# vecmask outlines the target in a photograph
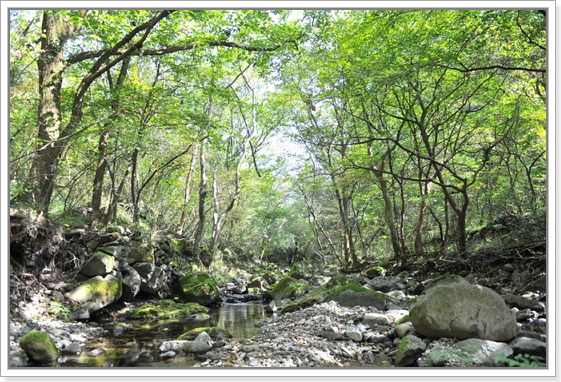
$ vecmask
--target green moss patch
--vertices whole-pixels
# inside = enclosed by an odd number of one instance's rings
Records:
[[[180,278],[179,281],[181,295],[188,301],[195,302],[202,305],[209,305],[215,302],[219,297],[219,291],[211,276],[209,274],[202,272],[192,272]]]
[[[56,362],[58,358],[58,351],[54,342],[46,332],[32,330],[23,337],[20,341],[20,346],[31,360],[40,364],[51,364]]]
[[[182,303],[177,303],[171,300],[162,300],[151,304],[146,304],[133,310],[128,317],[134,319],[147,319],[152,318],[165,319],[169,319],[181,317],[187,317],[201,313],[206,314],[209,309],[194,302]]]
[[[272,286],[266,294],[269,297],[277,301],[289,298],[294,298],[300,293],[305,291],[309,289],[309,285],[301,282],[293,278],[294,277],[287,276]]]

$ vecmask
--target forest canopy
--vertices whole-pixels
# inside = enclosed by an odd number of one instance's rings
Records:
[[[390,259],[401,264],[429,252],[462,255],[477,248],[469,239],[501,218],[515,216],[542,221],[545,236],[546,187],[547,79],[546,11],[536,9],[484,10],[405,9],[385,10],[129,10],[125,9],[11,10],[10,14],[9,185],[10,208],[28,208],[70,227],[105,228],[123,226],[150,233],[169,232],[191,239],[198,255],[202,247],[214,256],[229,251],[251,259],[294,261],[296,257],[313,257],[355,268],[372,259]]]

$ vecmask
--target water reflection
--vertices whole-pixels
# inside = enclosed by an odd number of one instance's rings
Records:
[[[263,304],[228,304],[222,306],[219,312],[218,320],[216,326],[226,329],[232,334],[233,338],[239,339],[250,338],[254,335],[256,331],[255,323],[266,316]]]
[[[251,338],[256,332],[255,322],[266,316],[263,304],[224,304],[219,309],[211,310],[209,319],[203,320],[195,320],[145,321],[131,320],[126,323],[131,326],[115,336],[114,332],[115,324],[107,324],[102,326],[108,331],[108,336],[93,340],[84,348],[80,356],[68,356],[59,366],[66,367],[194,367],[198,362],[194,359],[194,355],[181,355],[168,359],[161,359],[159,348],[164,341],[173,340],[185,332],[196,328],[208,326],[215,326],[223,328],[229,331],[235,339]],[[92,355],[100,350],[104,351],[99,355]]]

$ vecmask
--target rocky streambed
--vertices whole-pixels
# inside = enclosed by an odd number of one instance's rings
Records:
[[[317,287],[296,297],[269,301],[225,305],[241,307],[252,305],[259,308],[261,314],[243,317],[254,327],[248,337],[229,333],[237,324],[234,309],[230,309],[229,330],[212,330],[226,325],[218,320],[208,321],[208,315],[199,314],[174,320],[184,325],[166,327],[164,321],[142,332],[137,331],[138,321],[127,319],[128,313],[135,307],[145,306],[149,301],[131,303],[102,322],[64,322],[39,314],[43,302],[40,295],[29,302],[20,304],[23,320],[10,320],[10,367],[22,367],[34,365],[21,347],[21,338],[32,330],[45,331],[52,339],[59,353],[54,363],[60,366],[225,367],[505,367],[510,365],[527,366],[545,366],[546,346],[546,316],[544,298],[535,293],[503,296],[506,317],[511,315],[515,322],[508,322],[508,318],[496,327],[499,334],[514,330],[504,338],[486,339],[481,333],[453,335],[454,331],[464,334],[458,314],[469,315],[470,308],[451,305],[454,309],[450,335],[427,336],[425,328],[421,334],[415,327],[416,318],[412,316],[412,306],[418,305],[421,298],[409,295],[403,282],[395,284],[397,278],[380,276],[369,281],[383,285],[395,285],[396,289],[378,293],[387,297],[383,306],[354,304],[353,300],[343,301],[338,297],[295,309],[294,304],[312,296]],[[441,279],[429,289],[451,291],[461,288],[489,289],[457,277]],[[122,341],[122,352],[127,354],[124,361],[110,362],[104,359],[115,356],[107,338],[122,336],[124,332],[136,338],[134,343]],[[199,327],[204,328],[189,336],[179,337],[180,333]],[[80,357],[88,359],[87,363],[75,361]],[[224,297],[224,300],[233,301],[234,297]]]

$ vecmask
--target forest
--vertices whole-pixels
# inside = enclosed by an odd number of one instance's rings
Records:
[[[190,271],[207,272],[220,281],[258,268],[279,271],[301,263],[337,268],[341,274],[350,275],[378,269],[383,277],[405,271],[426,278],[434,274],[497,273],[506,263],[532,269],[523,282],[545,275],[546,261],[547,11],[538,9],[483,10],[409,9],[379,10],[229,10],[193,9],[159,10],[60,9],[56,10],[9,10],[9,146],[10,268],[20,286],[28,273],[48,287],[71,279],[97,250],[91,241],[117,232],[155,244],[165,240],[182,248],[168,259],[180,276]]]

